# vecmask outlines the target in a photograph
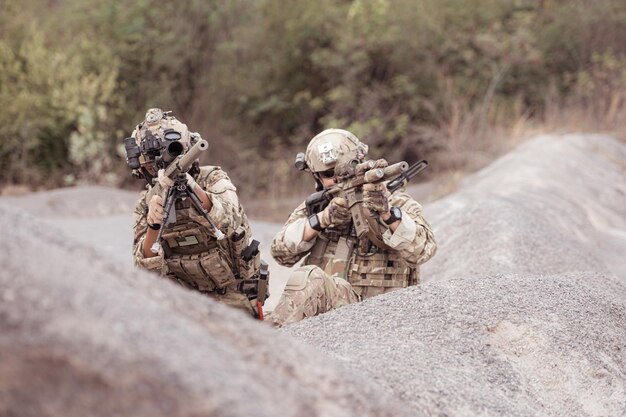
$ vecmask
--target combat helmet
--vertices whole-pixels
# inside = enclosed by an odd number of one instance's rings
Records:
[[[158,108],[151,108],[146,112],[144,120],[136,126],[130,138],[125,139],[128,165],[136,176],[143,176],[149,183],[157,174],[158,169],[163,168],[177,156],[186,152],[194,143],[194,134],[190,133],[187,125],[181,122],[169,112],[165,112]]]
[[[368,146],[363,143],[352,133],[348,131],[340,129],[327,129],[315,136],[308,144],[304,157],[308,169],[314,174],[334,169],[336,165],[342,164],[354,159],[362,161],[368,153]]]

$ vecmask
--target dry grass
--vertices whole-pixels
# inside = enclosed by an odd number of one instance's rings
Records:
[[[527,114],[520,114],[507,121],[494,122],[498,117],[494,109],[489,110],[488,124],[484,122],[483,110],[464,116],[458,111],[448,124],[430,132],[445,141],[445,148],[438,153],[424,156],[430,163],[430,167],[411,184],[411,191],[423,204],[443,197],[456,191],[466,176],[483,168],[524,141],[537,135],[545,133],[559,134],[589,132],[606,134],[626,142],[626,94],[616,92],[607,99],[598,101],[592,105],[563,105],[555,101],[546,100],[546,110],[542,115],[531,117]],[[238,189],[238,193],[247,213],[252,214],[255,219],[282,223],[296,206],[315,190],[310,174],[297,171],[293,165],[295,150],[269,146],[265,156],[256,153],[234,140],[215,140],[212,144],[210,161],[202,162],[222,165]],[[0,195],[7,196],[24,195],[34,191],[26,186],[9,184],[0,188]],[[139,190],[139,182],[126,182],[121,186]],[[220,139],[220,134],[208,135]]]
[[[462,181],[466,176],[483,168],[499,157],[507,153],[525,141],[540,134],[594,133],[605,134],[626,142],[626,95],[616,91],[609,99],[590,105],[561,105],[555,102],[548,103],[544,114],[538,117],[531,117],[526,114],[519,114],[512,122],[499,124],[493,123],[486,125],[480,123],[478,117],[471,115],[463,119],[454,117],[452,125],[444,127],[447,140],[445,149],[429,158],[430,162],[427,179],[429,186],[415,187],[414,191],[420,198],[420,202],[429,202],[443,197],[456,191]]]
[[[542,115],[531,117],[527,114],[520,114],[506,123],[491,123],[487,125],[476,122],[476,117],[467,117],[465,121],[455,128],[450,128],[446,149],[434,157],[439,165],[434,169],[446,176],[450,172],[472,172],[485,166],[498,157],[506,153],[529,138],[545,133],[560,134],[588,132],[606,134],[626,142],[626,94],[617,92],[608,99],[596,102],[592,105],[564,105],[555,101],[547,102],[546,109]]]

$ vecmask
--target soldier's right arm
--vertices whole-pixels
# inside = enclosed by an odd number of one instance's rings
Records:
[[[304,240],[304,234],[307,223],[307,215],[304,201],[292,213],[279,233],[274,237],[271,248],[271,253],[274,258],[280,265],[287,266],[292,266],[309,253],[316,240],[316,236],[309,241]]]
[[[163,264],[163,260],[161,255],[148,258],[144,257],[144,241],[146,237],[148,229],[147,222],[147,204],[145,200],[147,191],[143,191],[136,203],[133,215],[133,236],[133,256],[135,265],[150,270],[156,270],[161,268]]]

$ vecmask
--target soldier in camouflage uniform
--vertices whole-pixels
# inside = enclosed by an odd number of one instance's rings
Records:
[[[250,227],[245,213],[238,200],[236,189],[225,172],[217,166],[200,166],[196,160],[187,174],[187,186],[199,199],[213,221],[227,237],[218,241],[208,222],[190,203],[189,198],[181,199],[175,203],[176,215],[175,223],[167,225],[163,232],[160,251],[154,254],[151,248],[156,240],[164,214],[164,197],[174,181],[163,174],[163,169],[156,171],[153,160],[142,153],[140,172],[150,184],[140,195],[134,211],[134,239],[133,254],[136,265],[158,273],[187,288],[197,290],[229,305],[244,310],[259,318],[259,308],[266,299],[258,300],[254,296],[259,292],[257,271],[260,261],[258,253],[249,261],[242,260],[241,251],[248,245],[251,235]],[[146,118],[134,131],[132,136],[139,146],[148,134],[161,139],[174,138],[182,143],[186,151],[201,138],[198,133],[190,132],[185,124],[159,109],[149,109]],[[264,287],[268,282],[261,282]]]
[[[363,246],[351,232],[351,215],[346,200],[336,196],[324,210],[318,213],[308,213],[304,202],[297,207],[273,241],[271,249],[273,257],[282,265],[292,266],[304,257],[303,265],[294,271],[287,283],[286,288],[275,309],[266,319],[279,326],[291,323],[370,297],[419,283],[419,265],[425,262],[435,254],[437,246],[431,228],[423,217],[421,205],[411,198],[403,187],[390,195],[383,184],[364,184],[363,189],[363,205],[380,216],[381,239],[387,247],[383,250],[368,242]],[[350,132],[338,129],[328,129],[315,136],[309,143],[305,155],[307,168],[321,187],[328,188],[334,184],[334,167],[350,160],[365,161],[368,147]],[[362,247],[370,248],[365,253]]]

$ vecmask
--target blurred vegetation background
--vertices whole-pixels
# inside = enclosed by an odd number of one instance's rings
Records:
[[[412,162],[425,157],[431,161],[431,175],[447,170],[469,169],[478,164],[482,153],[496,153],[522,133],[538,126],[560,129],[607,131],[623,136],[626,124],[626,3],[622,0],[320,0],[316,1],[240,0],[166,2],[149,0],[2,0],[0,19],[0,185],[21,184],[37,189],[82,183],[97,183],[131,187],[132,181],[124,159],[122,142],[151,106],[169,110],[210,142],[210,157],[204,162],[223,165],[243,195],[279,197],[291,194],[297,181],[311,181],[293,170],[293,158],[314,134],[328,127],[348,128],[370,145],[371,156]]]

